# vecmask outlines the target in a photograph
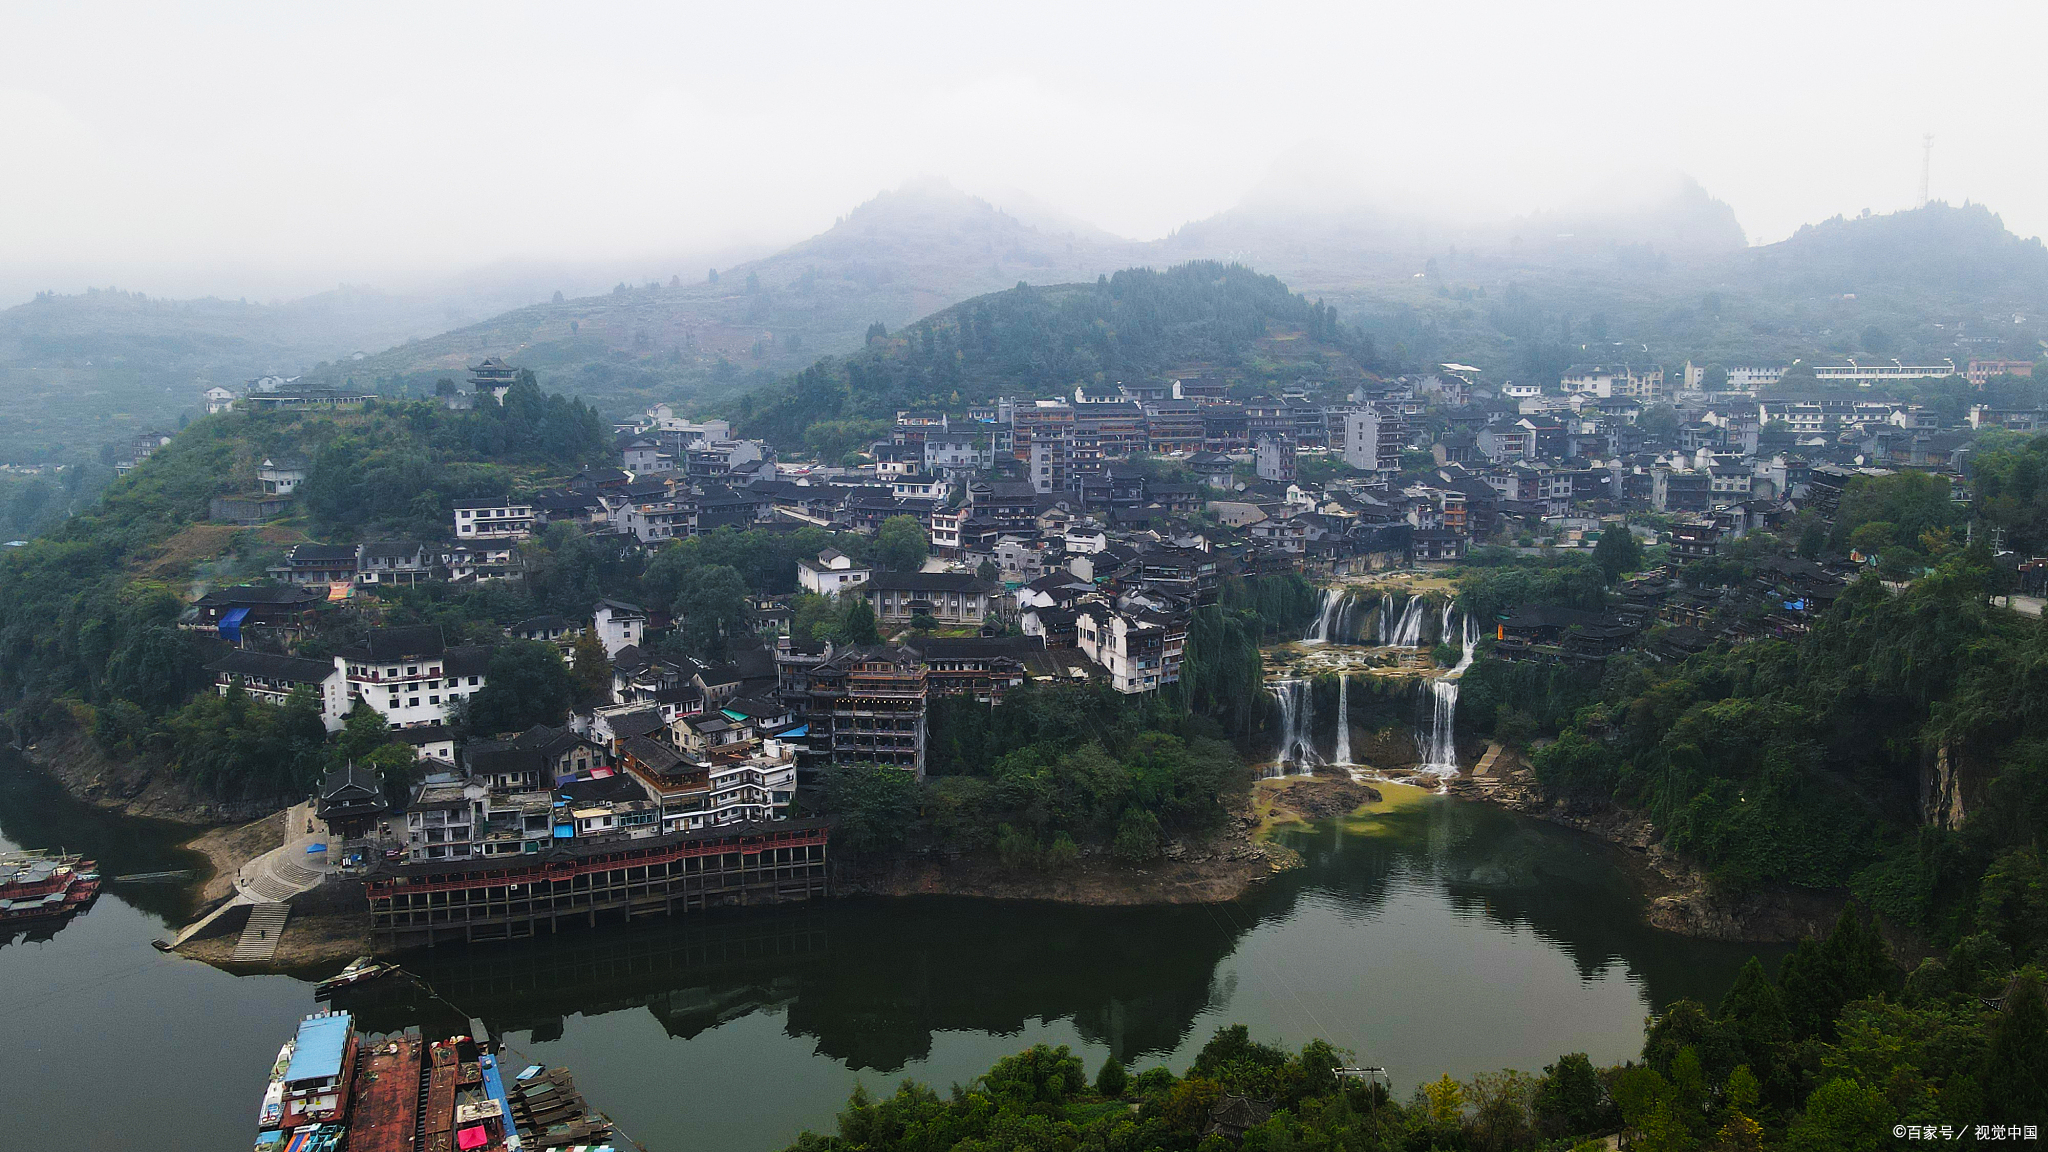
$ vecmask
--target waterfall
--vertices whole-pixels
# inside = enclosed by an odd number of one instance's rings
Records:
[[[1477,633],[1476,623],[1468,614],[1463,621],[1461,656],[1454,668],[1429,683],[1432,700],[1432,727],[1421,770],[1427,774],[1446,778],[1454,776],[1459,772],[1456,747],[1455,718],[1459,692],[1459,680],[1473,662]],[[1446,608],[1446,631],[1450,611]]]
[[[1379,646],[1389,646],[1392,642],[1394,624],[1393,609],[1393,601],[1390,593],[1383,593],[1377,620],[1377,642]]]
[[[1334,765],[1348,767],[1353,764],[1348,716],[1348,676],[1341,670],[1337,673],[1339,686],[1338,693],[1337,728]]]
[[[1420,647],[1424,612],[1424,600],[1418,596],[1411,596],[1404,607],[1398,623],[1387,643],[1396,647]]]
[[[1333,618],[1340,613],[1344,600],[1341,588],[1324,588],[1322,592],[1322,597],[1317,615],[1302,643],[1307,644],[1323,644],[1333,641],[1332,628]]]
[[[1269,687],[1281,710],[1280,740],[1275,759],[1283,775],[1291,764],[1297,771],[1304,771],[1322,762],[1313,742],[1314,711],[1311,681],[1305,678],[1271,681]]]

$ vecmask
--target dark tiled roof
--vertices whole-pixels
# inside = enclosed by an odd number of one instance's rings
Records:
[[[439,656],[446,650],[441,628],[434,625],[417,626],[375,629],[364,640],[346,650],[345,654],[354,658],[375,662],[386,662],[415,657],[428,658]]]
[[[452,676],[485,675],[488,670],[492,649],[489,645],[470,645],[446,649],[443,662],[445,675]]]
[[[226,608],[246,606],[309,605],[326,601],[325,592],[296,586],[270,585],[246,585],[209,591],[196,602],[199,606]]]
[[[971,573],[957,572],[930,572],[896,573],[878,573],[866,584],[866,588],[880,591],[953,592],[993,592],[993,585],[979,579]]]
[[[976,659],[995,657],[1025,658],[1032,653],[1044,649],[1043,637],[1036,636],[997,636],[993,637],[932,637],[910,641],[905,647],[917,652],[927,660]]]
[[[642,736],[634,736],[624,739],[622,751],[650,770],[659,774],[666,774],[683,763],[683,757],[675,749]]]
[[[643,737],[650,733],[663,730],[666,725],[657,709],[646,708],[611,715],[606,722],[615,736],[624,739]]]
[[[304,683],[319,683],[335,672],[333,662],[294,657],[246,650],[235,650],[207,666],[207,671]]]

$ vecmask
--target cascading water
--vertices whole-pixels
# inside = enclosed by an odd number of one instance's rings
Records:
[[[1415,648],[1421,646],[1421,633],[1424,617],[1424,600],[1418,596],[1413,596],[1407,601],[1389,642],[1390,646]]]
[[[1476,623],[1468,614],[1463,620],[1461,657],[1452,670],[1430,682],[1429,688],[1432,698],[1432,724],[1430,736],[1420,770],[1424,773],[1444,778],[1456,776],[1460,769],[1457,760],[1455,720],[1460,678],[1473,662],[1477,635]],[[1450,610],[1447,606],[1445,617],[1445,631],[1448,636]]]
[[[1343,590],[1339,588],[1324,588],[1322,592],[1322,598],[1317,615],[1302,643],[1318,645],[1332,642],[1335,638],[1332,631],[1333,622],[1339,622],[1344,600]]]
[[[1281,710],[1280,739],[1275,761],[1281,775],[1288,774],[1291,767],[1294,772],[1305,771],[1322,762],[1313,744],[1314,715],[1312,685],[1306,678],[1271,681],[1268,686]]]
[[[1334,764],[1341,767],[1351,767],[1353,764],[1348,716],[1348,676],[1340,670],[1337,675],[1338,688],[1337,731],[1336,738]]]

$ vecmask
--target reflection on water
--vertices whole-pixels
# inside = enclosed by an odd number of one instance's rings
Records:
[[[816,906],[661,919],[506,944],[421,950],[405,961],[433,990],[390,979],[337,997],[373,1031],[415,1024],[454,1032],[478,1016],[521,1056],[570,1065],[595,1101],[637,1139],[663,1149],[778,1149],[804,1127],[827,1127],[857,1079],[883,1091],[905,1075],[940,1087],[970,1079],[1002,1055],[1038,1041],[1077,1045],[1092,1068],[1112,1052],[1131,1064],[1185,1063],[1216,1026],[1242,1021],[1262,1038],[1294,1045],[1320,1035],[1390,1069],[1400,1092],[1437,1075],[1540,1066],[1571,1050],[1612,1062],[1637,1052],[1645,1013],[1684,995],[1717,999],[1752,948],[1687,941],[1641,925],[1640,897],[1608,848],[1563,830],[1457,799],[1433,798],[1354,824],[1303,829],[1288,836],[1305,862],[1230,905],[1159,908],[1088,908],[936,898],[842,900]],[[235,1016],[243,999],[273,1014],[314,1008],[306,985],[277,978],[238,980],[168,958],[123,977],[163,997],[198,997],[215,1016]],[[261,1073],[218,1073],[268,1058],[240,1021],[197,1029],[179,1041],[207,1075],[176,1089],[239,1118]],[[0,776],[0,829],[11,838],[77,834],[71,846],[115,856],[101,817]],[[176,867],[134,834],[128,869]],[[73,1006],[81,1028],[120,1029],[95,1000]],[[88,1114],[68,1146],[104,1144]]]

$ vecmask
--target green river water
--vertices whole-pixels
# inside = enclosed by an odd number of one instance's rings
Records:
[[[944,1087],[971,1078],[1000,1056],[1039,1041],[1076,1046],[1092,1071],[1112,1051],[1133,1068],[1185,1064],[1218,1025],[1247,1023],[1258,1038],[1293,1045],[1320,1035],[1389,1070],[1403,1098],[1420,1081],[1510,1067],[1532,1070],[1571,1050],[1611,1062],[1636,1054],[1646,1014],[1682,996],[1718,999],[1753,948],[1691,941],[1642,926],[1639,894],[1611,850],[1587,838],[1478,804],[1437,797],[1362,824],[1308,828],[1288,836],[1307,862],[1224,906],[1112,909],[940,898],[839,900],[816,906],[642,922],[509,945],[433,949],[407,959],[440,998],[390,982],[341,1001],[372,1031],[414,1024],[453,1032],[477,1016],[520,1058],[569,1065],[592,1101],[653,1152],[778,1150],[805,1128],[826,1128],[856,1082],[884,1092],[905,1076]],[[14,1148],[246,1148],[265,1070],[300,1015],[317,1008],[308,982],[288,976],[239,977],[152,950],[148,941],[189,912],[190,896],[176,884],[112,885],[93,909],[48,937],[0,944],[0,1104]],[[192,866],[173,846],[183,830],[105,815],[71,801],[49,780],[0,760],[0,843],[92,852],[107,875]]]

